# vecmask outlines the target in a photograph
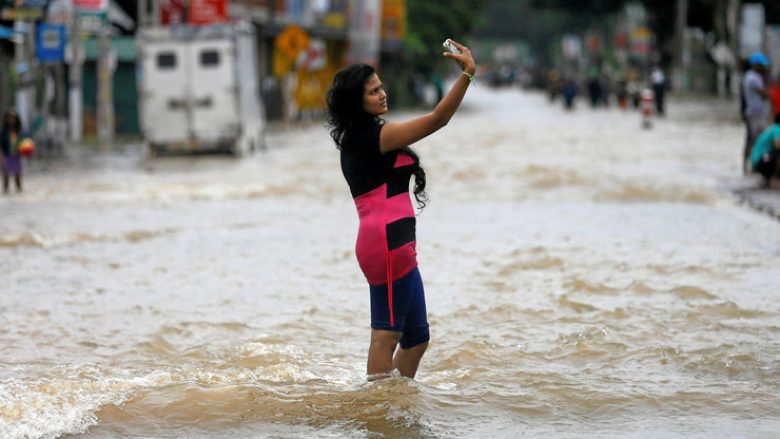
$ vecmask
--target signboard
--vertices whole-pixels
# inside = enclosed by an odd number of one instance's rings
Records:
[[[406,33],[406,5],[405,0],[384,0],[382,4],[382,39],[386,41],[402,41]]]
[[[603,41],[601,35],[591,32],[586,35],[585,39],[587,50],[588,48],[589,53],[598,55],[602,53],[603,49]]]
[[[64,61],[65,57],[65,49],[67,40],[65,25],[59,24],[42,23],[37,26],[36,33],[36,58],[43,62],[50,62],[55,63]]]
[[[742,5],[742,18],[739,35],[739,52],[741,58],[749,58],[753,53],[762,51],[765,25],[765,15],[764,6],[759,3],[750,3]]]
[[[0,3],[0,7],[7,8],[42,8],[46,6],[47,0],[2,0]]]
[[[73,7],[72,0],[51,0],[47,14],[47,22],[52,23],[70,25],[72,21],[73,13]]]
[[[567,59],[577,59],[581,58],[582,54],[582,43],[580,37],[576,35],[572,34],[568,34],[563,36],[562,41],[562,48],[563,56]]]
[[[770,63],[773,73],[772,77],[776,77],[780,72],[780,25],[767,26],[766,33],[766,39],[767,55],[770,59]]]
[[[651,50],[653,42],[653,34],[647,27],[637,27],[631,31],[630,40],[630,50],[632,55],[643,57],[648,55]]]
[[[2,12],[0,16],[3,20],[27,20],[29,21],[42,19],[43,15],[43,11],[46,5],[46,0],[4,0],[0,5],[2,8]]]
[[[348,7],[347,0],[330,0],[328,9],[324,13],[321,19],[321,24],[327,27],[341,30],[346,29],[347,21]]]
[[[286,0],[287,8],[287,19],[291,22],[300,24],[305,26],[312,25],[313,19],[310,9],[306,7],[309,6],[305,0]]]
[[[82,11],[108,11],[109,0],[73,0],[74,7]]]
[[[290,60],[295,60],[301,52],[305,50],[309,46],[310,38],[303,29],[296,25],[290,25],[284,29],[275,40],[275,48],[288,58]]]
[[[163,27],[164,26],[185,24],[186,6],[184,0],[160,0],[160,14]]]
[[[348,39],[347,63],[353,63],[363,62],[376,66],[379,60],[381,21],[381,0],[364,0],[350,3],[348,29],[347,33]]]
[[[207,24],[223,22],[227,21],[227,0],[189,0],[189,22],[196,25],[203,24]]]
[[[93,33],[97,33],[106,28],[108,19],[107,18],[107,12],[103,11],[79,11],[80,28],[82,32]]]

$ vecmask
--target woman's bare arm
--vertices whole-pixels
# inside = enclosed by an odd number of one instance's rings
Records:
[[[460,105],[471,81],[466,75],[461,75],[447,94],[438,104],[431,113],[408,121],[387,123],[381,130],[380,139],[380,151],[384,153],[403,148],[435,132],[447,124]],[[447,52],[443,55],[456,61],[464,71],[471,75],[475,74],[476,66],[469,49],[457,42],[450,40],[463,53],[457,54]]]

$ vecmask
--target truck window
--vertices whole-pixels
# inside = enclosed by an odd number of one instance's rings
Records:
[[[213,67],[219,65],[220,59],[220,55],[218,51],[214,50],[205,50],[200,53],[200,61],[202,66],[207,67]]]
[[[175,53],[171,52],[162,52],[157,54],[157,66],[159,70],[168,70],[176,68],[176,57]]]

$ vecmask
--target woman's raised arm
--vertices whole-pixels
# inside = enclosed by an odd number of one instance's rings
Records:
[[[380,151],[384,153],[403,148],[435,132],[447,124],[460,105],[476,70],[476,66],[469,49],[457,42],[449,40],[461,51],[460,55],[445,51],[444,56],[455,60],[465,72],[458,79],[451,89],[437,105],[432,112],[423,116],[402,122],[389,122],[382,128],[380,136]]]

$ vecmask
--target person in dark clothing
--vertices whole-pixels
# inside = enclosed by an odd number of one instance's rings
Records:
[[[760,174],[764,180],[764,186],[769,186],[771,179],[778,176],[778,162],[780,159],[780,112],[774,118],[774,123],[759,135],[751,151],[750,163],[752,170]]]
[[[577,84],[573,78],[567,77],[565,80],[561,90],[564,100],[564,108],[568,110],[572,110],[574,106],[575,97],[576,97],[578,90]]]
[[[0,164],[2,168],[3,192],[7,193],[9,190],[10,176],[14,176],[16,187],[18,192],[22,192],[22,164],[20,155],[18,149],[18,144],[22,137],[22,129],[21,122],[18,115],[15,110],[9,109],[5,114],[3,120],[2,131],[0,131]]]
[[[659,116],[663,116],[665,111],[665,96],[667,85],[666,77],[663,71],[660,67],[656,66],[651,74],[651,83],[654,94],[656,107],[656,111]]]

